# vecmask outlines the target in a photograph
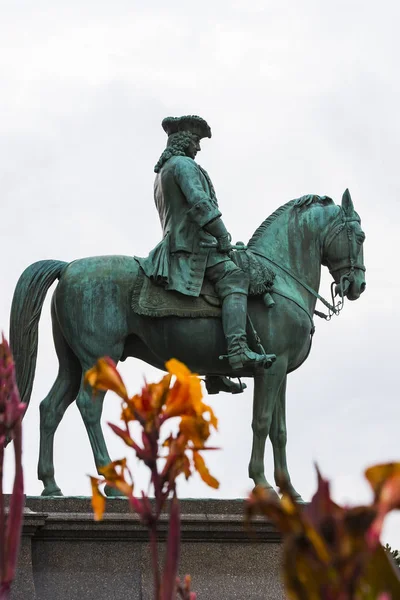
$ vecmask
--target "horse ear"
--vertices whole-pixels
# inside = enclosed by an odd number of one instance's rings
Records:
[[[348,189],[346,189],[342,197],[342,208],[344,212],[347,216],[350,216],[355,212],[353,202],[350,193]]]

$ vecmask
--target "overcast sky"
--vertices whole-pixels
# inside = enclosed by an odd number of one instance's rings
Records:
[[[0,195],[1,201],[0,328],[8,332],[10,303],[17,279],[26,266],[45,257],[70,261],[80,257],[103,254],[145,255],[160,239],[160,228],[152,197],[153,168],[166,142],[160,120],[167,115],[199,114],[210,122],[214,138],[205,141],[198,162],[207,169],[215,185],[224,219],[234,239],[247,240],[263,219],[284,202],[307,193],[328,194],[339,204],[344,188],[349,187],[366,234],[367,290],[359,301],[347,304],[341,316],[328,324],[318,320],[312,355],[301,369],[290,376],[288,386],[288,461],[294,484],[307,500],[315,488],[314,460],[331,480],[337,501],[361,503],[371,499],[362,474],[364,467],[380,461],[400,460],[398,372],[399,346],[399,200],[400,100],[398,27],[400,6],[396,1],[335,1],[205,0],[200,4],[178,1],[76,1],[62,2],[2,0],[0,24]],[[220,431],[213,441],[221,450],[207,456],[212,473],[222,482],[219,492],[213,492],[196,477],[180,487],[180,496],[244,497],[252,487],[247,472],[251,443],[252,383],[242,396],[222,395],[209,399],[220,419]],[[49,294],[41,318],[38,365],[31,403],[24,424],[24,459],[27,493],[36,496],[42,489],[36,478],[39,435],[39,402],[47,393],[58,371],[50,327]],[[68,410],[56,436],[55,455],[57,481],[66,495],[86,495],[90,493],[86,474],[95,472],[88,439],[75,403]],[[121,366],[131,392],[139,391],[143,376],[155,381],[162,374],[133,358]],[[400,548],[400,517],[390,517],[384,537]],[[110,394],[105,401],[104,422],[119,419],[119,402]],[[112,458],[125,456],[124,448],[103,425]],[[138,486],[144,485],[144,473],[132,462]],[[266,456],[267,476],[272,480],[273,470],[269,449]],[[323,278],[322,292],[328,295],[329,274]]]

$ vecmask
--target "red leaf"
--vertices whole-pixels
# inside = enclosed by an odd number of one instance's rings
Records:
[[[109,422],[108,424],[115,434],[119,436],[128,446],[134,449],[136,453],[138,458],[144,461],[149,459],[149,457],[139,445],[133,440],[128,432],[113,424]]]

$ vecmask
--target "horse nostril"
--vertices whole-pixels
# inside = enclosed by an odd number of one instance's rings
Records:
[[[364,282],[363,282],[360,287],[360,293],[363,293],[365,291],[366,287],[366,283]]]

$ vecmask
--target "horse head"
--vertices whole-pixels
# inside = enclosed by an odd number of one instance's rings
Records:
[[[365,235],[361,227],[361,220],[356,212],[348,189],[346,189],[342,198],[342,202],[339,212],[334,221],[328,228],[323,245],[323,264],[327,266],[336,284],[335,293],[344,296],[351,300],[357,300],[366,289],[364,260],[363,256],[363,246]]]

